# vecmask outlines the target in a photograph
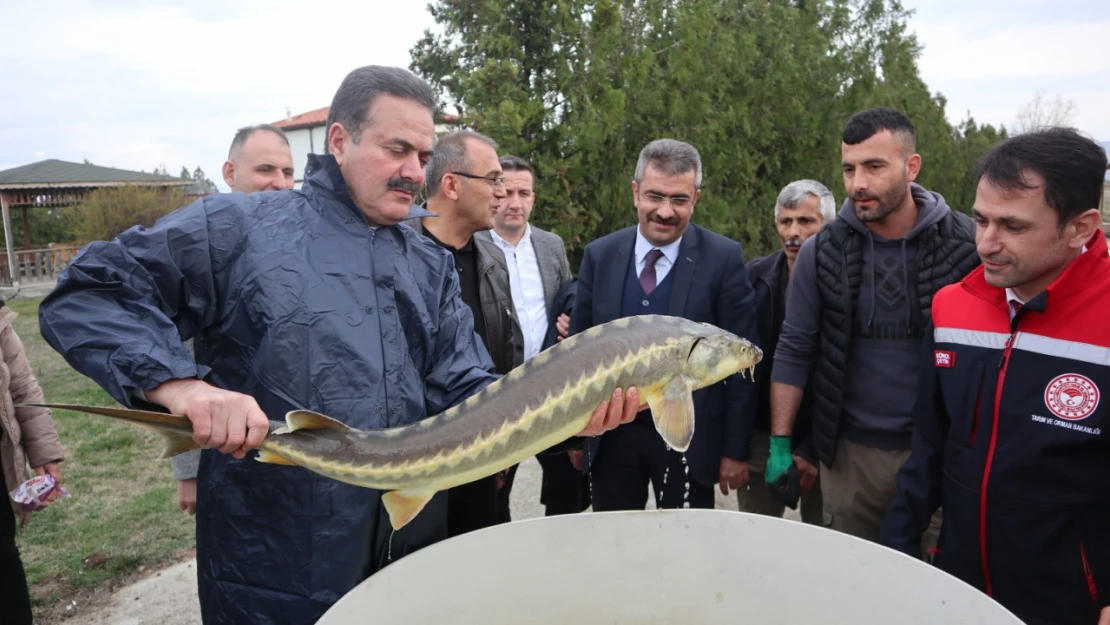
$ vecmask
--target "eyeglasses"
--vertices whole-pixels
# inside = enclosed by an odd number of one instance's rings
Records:
[[[450,173],[468,178],[484,180],[491,183],[494,188],[501,187],[505,184],[505,177],[492,177],[480,176],[457,171],[451,171]]]
[[[682,195],[676,195],[668,196],[652,192],[646,192],[642,196],[647,199],[651,205],[660,206],[668,200],[673,207],[680,208],[684,207],[690,203],[692,199],[690,196]]]

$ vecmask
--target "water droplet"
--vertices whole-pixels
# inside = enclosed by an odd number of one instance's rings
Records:
[[[683,508],[688,509],[690,508],[690,503],[688,502],[684,502],[683,507]]]

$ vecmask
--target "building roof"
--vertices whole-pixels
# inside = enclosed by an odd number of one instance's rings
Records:
[[[315,110],[293,116],[281,121],[275,122],[271,125],[286,131],[323,126],[325,125],[330,107],[324,107]]]
[[[113,186],[128,184],[168,186],[177,186],[190,184],[194,181],[174,177],[126,170],[89,164],[76,163],[54,159],[46,160],[0,171],[0,188],[7,189],[64,187]]]
[[[272,125],[285,131],[290,131],[307,128],[320,127],[326,125],[330,106],[329,106],[293,116],[281,121],[273,122]],[[461,118],[455,115],[443,113],[435,113],[435,122],[438,124],[454,124],[461,123]]]

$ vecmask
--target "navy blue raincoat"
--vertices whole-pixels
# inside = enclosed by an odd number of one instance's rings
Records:
[[[281,420],[288,409],[311,409],[361,429],[409,424],[460,402],[496,379],[492,361],[474,330],[471,310],[463,303],[451,256],[406,224],[373,229],[352,201],[333,156],[312,157],[303,190],[209,196],[174,212],[149,229],[132,228],[113,241],[91,243],[65,269],[54,292],[40,305],[41,334],[71,364],[125,405],[142,405],[140,393],[170,379],[200,377],[214,385],[253,396],[271,420]],[[270,465],[205,449],[198,474],[197,543],[200,593],[204,623],[312,623],[352,587],[392,560],[446,537],[445,498],[440,493],[410,525],[393,534],[378,491],[343,484],[298,467]],[[202,346],[195,359],[182,342],[195,336]],[[409,217],[431,215],[415,206]]]

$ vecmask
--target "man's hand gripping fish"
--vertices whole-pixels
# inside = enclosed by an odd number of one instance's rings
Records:
[[[287,412],[285,423],[273,422],[256,458],[261,462],[299,466],[342,482],[387,491],[382,497],[394,528],[398,530],[414,518],[435,493],[500,472],[584,431],[596,407],[618,388],[636,387],[651,409],[654,424],[665,442],[675,450],[686,451],[695,430],[692,392],[754,367],[762,357],[761,350],[746,340],[711,325],[658,315],[623,318],[601,325],[556,344],[465,401],[443,412],[406,426],[374,430],[353,429],[334,419],[305,409]],[[167,440],[163,458],[199,448],[192,438],[192,423],[187,417],[138,410],[61,404],[43,405],[119,418],[157,432]]]

